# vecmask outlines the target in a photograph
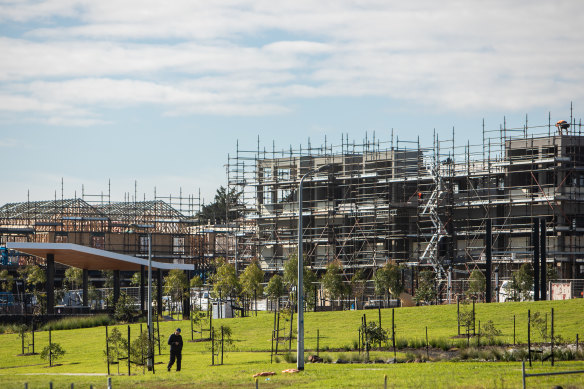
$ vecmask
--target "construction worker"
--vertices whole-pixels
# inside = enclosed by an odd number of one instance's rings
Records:
[[[563,130],[566,130],[566,134],[567,134],[567,130],[570,126],[571,125],[564,120],[559,120],[556,124],[555,126],[557,127],[560,135],[563,135]]]

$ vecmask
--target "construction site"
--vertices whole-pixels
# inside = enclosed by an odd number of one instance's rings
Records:
[[[238,145],[227,161],[227,190],[238,194],[237,200],[228,205],[222,225],[200,217],[202,203],[200,195],[158,196],[155,189],[152,200],[137,192],[124,194],[124,201],[113,201],[109,189],[98,195],[83,193],[67,199],[62,193],[51,200],[10,203],[0,207],[0,247],[13,242],[71,243],[143,258],[147,258],[150,241],[152,258],[159,262],[192,265],[192,272],[206,279],[213,271],[214,261],[220,257],[227,258],[240,271],[255,258],[268,275],[282,271],[285,263],[298,248],[298,188],[303,178],[303,249],[306,264],[321,275],[333,260],[341,264],[347,281],[356,270],[363,269],[370,279],[375,270],[389,261],[402,265],[402,278],[407,291],[413,292],[419,270],[432,269],[441,285],[449,282],[449,296],[458,292],[450,283],[456,280],[466,280],[473,269],[484,270],[488,253],[498,278],[508,278],[521,264],[533,261],[534,250],[541,248],[545,261],[561,279],[580,280],[584,279],[584,138],[581,133],[581,122],[572,117],[560,125],[553,122],[550,115],[548,123],[537,125],[526,123],[518,128],[508,128],[505,122],[493,130],[481,125],[482,141],[471,144],[453,130],[446,139],[435,132],[430,142],[402,140],[390,131],[385,139],[374,133],[355,143],[343,134],[339,143],[327,142],[317,147],[310,145],[277,150],[274,144],[268,150],[258,142],[256,150],[242,150]],[[39,262],[38,258],[4,249],[2,265],[11,266]],[[542,240],[534,243],[534,228],[541,232]],[[576,282],[574,292],[578,297],[584,285]]]
[[[241,150],[239,146],[228,162],[228,184],[242,194],[236,209],[240,213],[238,240],[240,259],[258,258],[264,271],[279,272],[288,258],[296,253],[298,242],[298,188],[303,175],[303,249],[306,265],[321,273],[331,261],[340,261],[348,281],[356,269],[365,269],[370,276],[375,269],[390,261],[405,265],[404,282],[409,290],[413,290],[416,272],[425,268],[434,270],[440,280],[467,279],[472,269],[485,269],[487,225],[492,224],[492,263],[498,276],[507,278],[523,263],[532,262],[534,250],[533,233],[535,221],[541,222],[545,260],[561,279],[582,279],[584,275],[584,138],[581,133],[581,122],[572,118],[557,125],[550,117],[547,124],[525,126],[509,129],[505,122],[495,129],[489,129],[482,125],[482,143],[471,144],[453,131],[445,139],[436,134],[428,145],[419,140],[405,141],[391,134],[384,141],[374,133],[357,143],[343,135],[339,144],[328,143],[315,147],[309,143],[304,147],[281,149],[261,147],[259,140],[256,150]]]

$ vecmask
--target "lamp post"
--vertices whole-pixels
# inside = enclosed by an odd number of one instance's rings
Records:
[[[153,357],[152,342],[153,336],[152,303],[152,238],[151,231],[147,230],[148,246],[148,276],[147,313],[148,346],[147,367],[150,372],[153,368]],[[129,227],[144,229],[148,229],[154,228],[154,225],[146,225],[130,224]],[[132,230],[128,230],[128,232],[133,232]]]
[[[303,215],[302,210],[303,204],[302,206],[303,199],[302,195],[303,183],[306,178],[311,175],[327,168],[331,165],[327,164],[311,170],[302,176],[298,188],[298,261],[298,265],[297,306],[298,311],[297,320],[297,370],[304,370],[304,320],[303,309],[304,305],[303,286],[303,242],[302,221]]]

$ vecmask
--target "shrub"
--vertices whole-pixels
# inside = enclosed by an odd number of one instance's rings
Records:
[[[297,361],[297,359],[296,354],[288,352],[283,355],[284,360],[288,363],[296,363]]]
[[[87,328],[108,325],[114,324],[114,320],[105,314],[101,315],[92,316],[76,317],[70,317],[50,322],[42,326],[41,329],[46,331],[51,330],[67,330],[81,328]]]

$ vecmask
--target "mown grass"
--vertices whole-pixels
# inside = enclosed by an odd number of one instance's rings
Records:
[[[220,387],[253,387],[252,374],[262,371],[274,371],[278,374],[268,379],[260,378],[260,387],[382,387],[384,374],[388,376],[388,387],[457,387],[466,388],[521,387],[521,364],[517,362],[476,362],[475,358],[484,358],[487,354],[472,350],[466,353],[467,362],[450,362],[379,364],[307,364],[304,372],[294,375],[281,374],[281,370],[296,366],[285,361],[284,355],[279,356],[280,363],[270,364],[271,331],[273,324],[273,314],[261,313],[256,317],[215,320],[214,325],[229,325],[233,333],[235,350],[226,354],[223,366],[211,366],[211,357],[205,342],[190,343],[190,325],[188,321],[160,322],[160,332],[163,342],[176,327],[182,328],[185,345],[183,353],[183,371],[167,373],[165,367],[168,357],[168,349],[164,346],[160,357],[156,348],[156,374],[142,374],[142,368],[132,367],[132,377],[117,375],[117,366],[111,366],[114,388],[131,387],[155,388]],[[60,343],[67,353],[52,369],[37,355],[21,356],[21,341],[17,334],[0,334],[0,388],[23,388],[26,381],[31,388],[47,388],[49,381],[55,382],[55,387],[69,387],[71,382],[77,387],[105,388],[107,368],[104,355],[105,343],[105,327],[52,331],[52,341]],[[566,301],[493,304],[476,304],[477,322],[491,320],[502,332],[499,341],[511,343],[513,334],[513,315],[516,316],[516,340],[526,342],[527,311],[549,313],[553,305],[555,313],[555,333],[573,341],[577,333],[584,333],[584,299]],[[305,319],[307,356],[316,349],[316,330],[320,332],[320,356],[329,361],[340,359],[357,361],[360,357],[352,351],[361,317],[365,312],[368,321],[378,320],[378,311],[348,311],[338,312],[307,313]],[[407,344],[425,345],[425,329],[427,325],[430,340],[437,346],[446,348],[457,333],[455,305],[395,309],[396,338]],[[529,378],[529,387],[550,387],[556,384],[573,387],[584,387],[584,375]],[[558,362],[554,370],[584,370],[584,361]],[[405,350],[397,353],[398,361],[423,360],[424,353]],[[393,358],[393,350],[372,350],[370,360],[387,360]],[[36,353],[48,344],[48,331],[35,333]],[[388,328],[391,324],[391,309],[382,310],[382,326]],[[549,363],[536,362],[532,371],[551,370]],[[140,324],[131,324],[132,340],[140,333]],[[116,326],[126,337],[127,325]],[[121,374],[127,374],[127,365],[119,365]],[[295,345],[293,340],[292,347],[294,355]],[[287,342],[282,351],[287,351]]]

